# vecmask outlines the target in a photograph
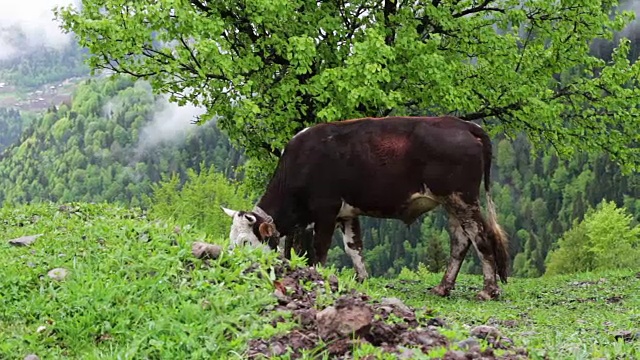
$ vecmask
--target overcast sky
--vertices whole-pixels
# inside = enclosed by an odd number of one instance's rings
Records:
[[[64,6],[72,3],[77,4],[81,0],[20,0],[16,1],[6,0],[0,0],[0,59],[5,59],[16,56],[21,50],[30,48],[36,46],[48,46],[58,48],[66,46],[72,39],[71,35],[67,35],[62,32],[57,21],[54,21],[54,16],[52,10],[55,5]],[[18,26],[24,32],[27,37],[27,44],[20,44],[20,46],[11,45],[7,41],[7,36],[10,29]]]

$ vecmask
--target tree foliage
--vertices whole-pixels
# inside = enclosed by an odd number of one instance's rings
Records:
[[[596,210],[589,210],[582,222],[575,221],[573,227],[563,235],[557,244],[557,248],[550,252],[547,258],[547,269],[545,274],[549,275],[613,269],[636,268],[640,266],[640,225],[632,225],[632,216],[623,208],[618,208],[614,202],[603,201]]]
[[[25,125],[26,119],[23,119],[19,111],[14,109],[0,108],[0,153],[8,146],[12,144],[19,139],[22,130]]]
[[[174,101],[204,105],[207,109],[203,121],[220,115],[219,126],[253,158],[262,159],[256,170],[274,165],[266,153],[277,155],[293,134],[309,124],[355,117],[397,114],[455,114],[469,120],[483,118],[496,131],[513,135],[524,130],[534,146],[552,147],[565,156],[578,150],[596,153],[604,150],[627,171],[637,170],[640,163],[638,118],[640,114],[640,63],[629,60],[629,40],[621,38],[608,62],[590,54],[590,45],[595,38],[609,40],[634,17],[631,12],[617,13],[617,0],[508,0],[464,1],[438,0],[425,2],[356,0],[348,2],[329,0],[158,1],[86,0],[80,10],[72,6],[55,9],[64,29],[75,33],[80,45],[87,48],[92,56],[87,60],[92,69],[106,69],[148,80],[157,92],[171,93]]]
[[[214,166],[207,168],[202,164],[200,173],[189,169],[184,179],[174,173],[169,176],[163,176],[163,181],[151,185],[151,196],[145,196],[145,204],[155,216],[167,219],[171,219],[179,224],[194,226],[199,229],[214,237],[224,237],[228,236],[231,218],[221,215],[221,206],[235,209],[242,208],[249,208],[252,204],[245,188],[235,181],[231,181],[220,172],[214,170]]]

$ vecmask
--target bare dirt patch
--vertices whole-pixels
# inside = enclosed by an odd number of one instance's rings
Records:
[[[260,359],[289,354],[291,359],[300,358],[304,350],[311,350],[334,359],[352,359],[351,351],[356,344],[366,342],[400,358],[411,358],[419,353],[427,353],[436,348],[447,348],[444,359],[529,359],[526,350],[516,348],[511,340],[503,336],[497,328],[485,324],[472,329],[467,339],[452,340],[443,335],[440,330],[448,325],[441,319],[425,315],[418,318],[415,310],[396,298],[372,299],[369,295],[353,291],[339,290],[338,279],[334,276],[326,279],[313,268],[300,268],[293,270],[285,266],[275,270],[277,278],[273,295],[278,299],[278,305],[265,311],[283,311],[292,313],[297,326],[289,332],[266,339],[254,339],[250,341],[246,357],[253,359]],[[320,294],[330,295],[333,302],[326,303],[327,296],[321,296],[326,301],[316,302]],[[488,346],[481,346],[482,339],[487,342]],[[281,316],[273,322],[285,321]],[[496,354],[499,348],[501,355]]]

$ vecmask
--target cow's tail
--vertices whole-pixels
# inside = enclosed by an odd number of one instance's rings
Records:
[[[482,129],[476,125],[472,125],[473,130],[472,133],[481,140],[483,147],[484,183],[486,198],[487,213],[488,219],[487,224],[489,232],[488,236],[494,251],[494,255],[497,273],[503,283],[507,283],[509,263],[508,242],[508,238],[505,232],[497,221],[497,217],[494,203],[492,199],[490,190],[491,186],[490,176],[492,157],[492,148],[491,141],[487,133]]]

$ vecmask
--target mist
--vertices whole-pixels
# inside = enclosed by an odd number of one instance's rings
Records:
[[[78,5],[81,0],[26,0],[9,2],[5,0],[1,6],[0,17],[0,60],[8,60],[29,52],[31,49],[45,47],[61,49],[69,45],[73,39],[72,34],[64,34],[59,26],[59,22],[54,20],[54,15],[52,9],[56,6],[66,6],[70,4]]]
[[[640,0],[630,0],[619,6],[619,10],[624,11],[631,11],[636,14],[636,18],[625,27],[619,34],[619,36],[628,37],[634,36],[636,34],[640,31]]]
[[[156,105],[158,109],[153,115],[152,121],[142,128],[139,134],[139,141],[135,153],[138,154],[165,142],[169,142],[176,143],[184,141],[188,133],[199,127],[192,123],[197,120],[197,116],[204,114],[206,109],[189,104],[182,106],[168,101],[168,96],[163,96],[158,100]]]

